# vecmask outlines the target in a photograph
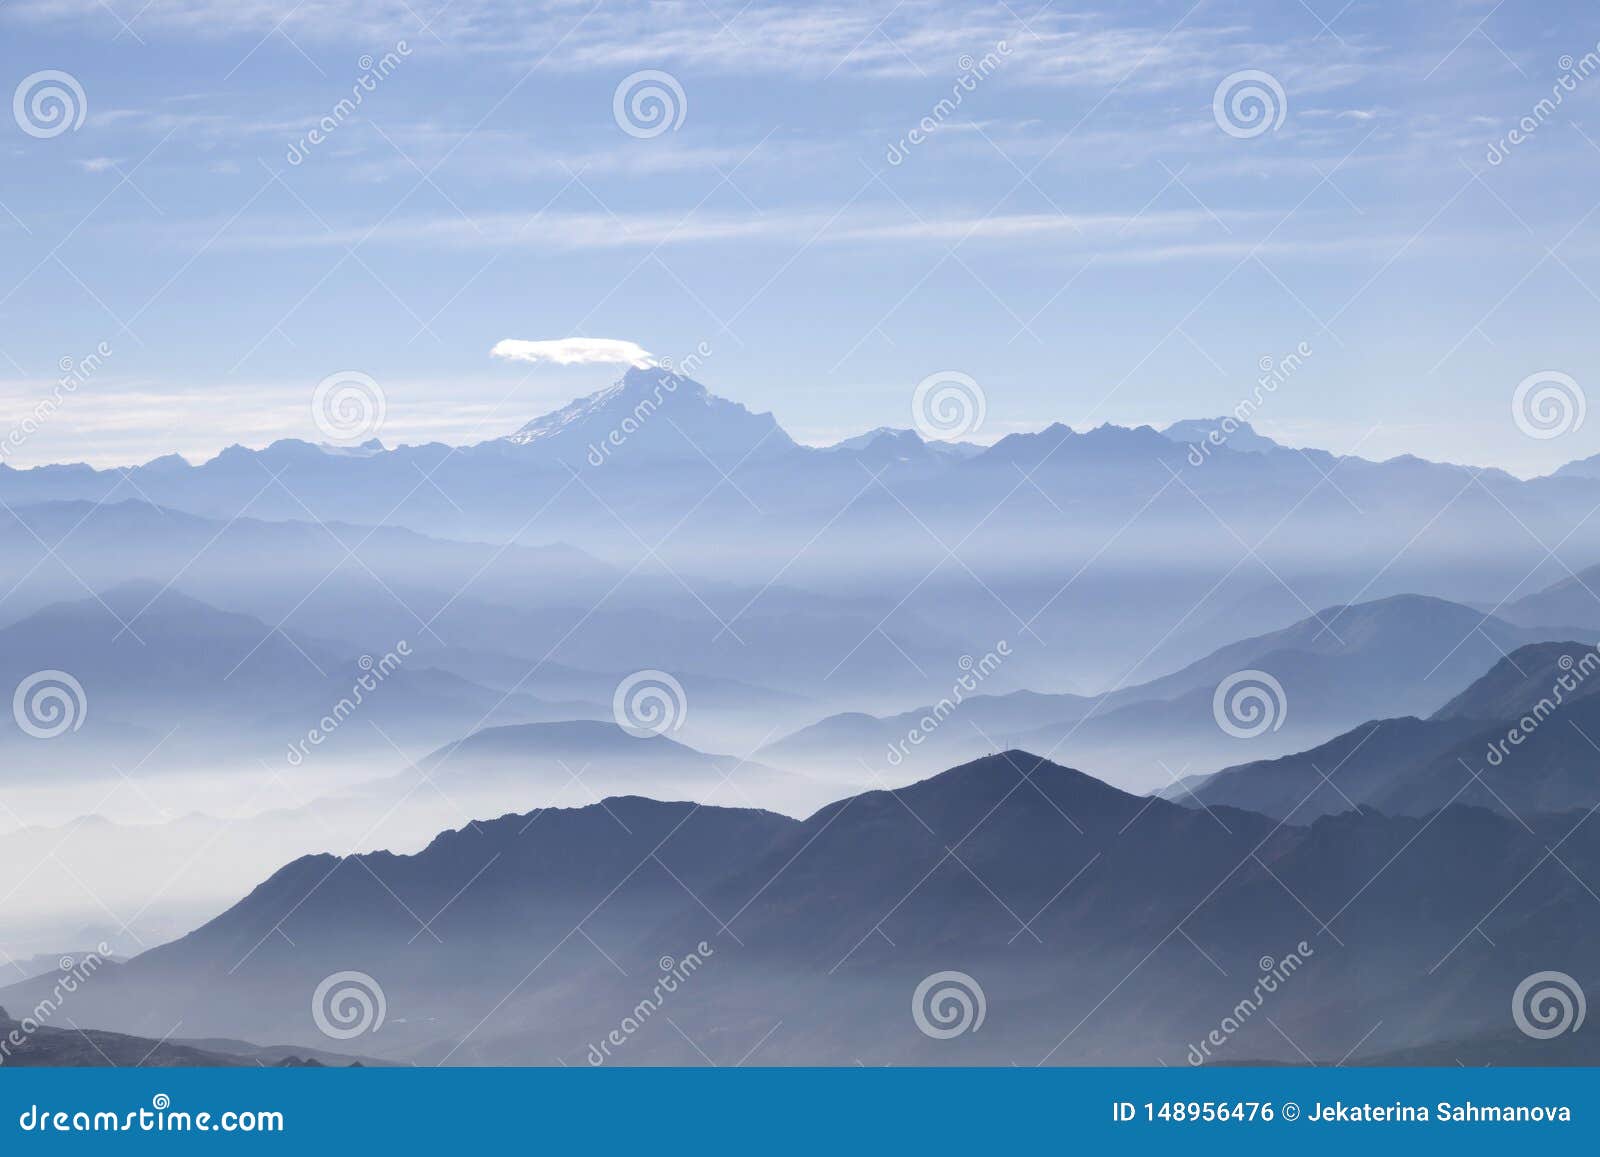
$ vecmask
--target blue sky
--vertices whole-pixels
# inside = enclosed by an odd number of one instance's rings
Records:
[[[674,359],[706,347],[698,377],[814,442],[909,420],[915,383],[940,370],[970,374],[988,398],[982,440],[1060,420],[1079,427],[1218,415],[1250,393],[1262,359],[1314,351],[1257,414],[1258,427],[1287,441],[1377,457],[1407,452],[1534,473],[1600,450],[1600,414],[1560,438],[1531,439],[1511,419],[1512,392],[1530,374],[1555,370],[1594,390],[1600,292],[1600,75],[1574,81],[1553,110],[1536,108],[1600,41],[1593,5],[1299,3],[994,4],[542,3],[341,0],[13,0],[0,10],[4,93],[43,69],[68,72],[85,94],[82,126],[41,138],[0,117],[0,418],[13,423],[47,392],[63,357],[80,361],[104,341],[112,354],[10,461],[128,462],[316,432],[308,405],[317,381],[342,370],[371,374],[387,395],[386,442],[492,437],[618,376],[621,366],[496,360],[495,343],[580,337],[622,340]],[[623,131],[612,98],[626,76],[663,71],[682,89],[681,124],[654,136]],[[1225,132],[1212,103],[1225,77],[1263,71],[1282,90],[1281,120],[1257,135]],[[348,116],[336,107],[387,52],[394,63]],[[1537,122],[1520,144],[1502,142],[1523,117]],[[336,126],[308,149],[305,136],[325,116]],[[904,148],[923,117],[938,127]]]

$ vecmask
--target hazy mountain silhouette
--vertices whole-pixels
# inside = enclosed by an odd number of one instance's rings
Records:
[[[635,795],[735,806],[760,806],[803,815],[839,793],[828,786],[745,759],[705,753],[663,735],[636,737],[608,719],[601,721],[561,721],[486,728],[444,746],[418,761],[414,768],[361,788],[362,794],[411,794],[419,781],[436,785],[455,799],[498,808],[537,801],[542,806],[581,806],[610,796]]]
[[[1511,622],[1528,625],[1544,625],[1567,624],[1574,627],[1596,628],[1600,623],[1600,567],[1595,565],[1569,575],[1544,588],[1505,604],[1496,613]]]
[[[1191,447],[1149,426],[1009,433],[990,447],[948,447],[902,429],[821,449],[797,444],[774,423],[684,377],[637,369],[603,391],[525,423],[522,432],[463,446],[330,447],[284,440],[258,450],[236,446],[195,465],[169,455],[127,471],[70,466],[0,471],[0,499],[39,534],[0,518],[0,580],[19,584],[11,604],[20,614],[85,583],[98,590],[133,577],[180,583],[192,596],[305,634],[375,646],[398,631],[615,673],[682,662],[705,674],[822,698],[821,710],[890,713],[918,701],[961,656],[1028,639],[993,690],[1081,688],[1145,682],[1233,640],[1289,624],[1313,609],[1419,590],[1467,603],[1564,577],[1535,539],[1600,558],[1600,525],[1576,517],[1600,500],[1600,480],[1570,477],[1529,480],[1406,456],[1379,463],[1322,451],[1216,447],[1195,466]],[[115,533],[116,509],[130,498],[160,504],[145,520],[170,523],[134,543]],[[653,660],[628,641],[656,635]],[[1495,552],[1476,546],[1499,531]],[[780,735],[804,721],[780,719]]]
[[[106,973],[73,997],[78,1020],[141,1033],[179,1011],[196,1032],[316,1042],[306,1003],[322,977],[359,968],[383,985],[391,1020],[360,1047],[383,1056],[466,1062],[582,1063],[587,1048],[628,1015],[670,962],[700,951],[703,968],[671,996],[671,1026],[653,1023],[629,1041],[621,1063],[680,1062],[693,1048],[733,1062],[757,1047],[765,1063],[1173,1063],[1230,1014],[1261,973],[1294,953],[1297,970],[1212,1061],[1370,1055],[1499,1031],[1511,988],[1550,958],[1585,976],[1600,966],[1583,885],[1545,853],[1555,839],[1579,877],[1600,868],[1600,832],[1582,825],[1582,813],[1538,818],[1532,829],[1482,809],[1456,806],[1420,819],[1355,812],[1300,827],[1226,807],[1208,811],[1126,794],[1078,772],[1011,750],[898,791],[874,791],[827,806],[802,824],[766,813],[621,798],[583,808],[502,817],[443,834],[417,856],[309,857],[285,867],[227,912],[187,936]],[[967,972],[987,994],[983,1028],[944,1042],[919,1032],[907,1006],[914,988],[932,972]],[[0,991],[9,1006],[28,999],[38,980]]]
[[[1224,765],[1250,750],[1292,751],[1379,715],[1431,712],[1509,650],[1546,635],[1539,628],[1519,628],[1461,605],[1422,596],[1399,596],[1351,606],[1331,607],[1282,630],[1232,643],[1174,673],[1098,697],[1028,693],[971,696],[950,711],[933,704],[882,719],[857,712],[831,717],[775,742],[759,754],[779,766],[844,774],[863,765],[890,776],[902,763],[890,763],[889,750],[899,744],[907,770],[923,770],[1014,742],[1067,757],[1135,785],[1164,787],[1171,772]],[[1285,694],[1280,728],[1246,739],[1230,737],[1217,725],[1213,700],[1218,685],[1234,673],[1261,670],[1279,681]],[[906,734],[918,728],[932,733],[917,747],[905,743]],[[942,720],[932,730],[921,725],[929,717]]]
[[[355,681],[366,676],[375,685],[359,694],[359,717],[352,726],[331,729],[327,739],[300,752],[300,759],[332,758],[334,752],[390,750],[389,742],[434,744],[491,720],[530,720],[609,715],[609,705],[580,702],[544,703],[525,693],[506,694],[408,659],[395,639],[387,650],[361,656],[337,642],[291,634],[251,616],[224,611],[155,583],[133,581],[78,600],[52,604],[0,630],[0,685],[14,688],[38,671],[65,671],[83,688],[81,704],[72,708],[77,726],[46,748],[18,729],[0,729],[0,746],[12,752],[9,777],[27,776],[43,761],[59,760],[67,745],[81,753],[73,774],[110,771],[91,752],[142,762],[159,746],[162,760],[207,759],[213,766],[270,755],[281,763],[295,742],[355,701]],[[227,741],[219,757],[217,737]]]
[[[751,586],[646,566],[618,570],[572,547],[453,541],[390,528],[304,522],[273,522],[199,518],[133,501],[98,506],[59,502],[0,514],[0,575],[10,575],[8,606],[18,618],[61,600],[64,592],[75,600],[136,580],[181,591],[220,609],[252,616],[297,638],[323,639],[347,654],[382,653],[404,638],[420,651],[479,652],[523,662],[522,677],[547,664],[609,675],[613,683],[637,669],[664,666],[752,688],[741,709],[774,706],[761,691],[797,701],[825,693],[846,700],[863,690],[910,686],[922,669],[960,651],[940,626],[906,614],[875,632],[894,600],[833,597],[774,582],[770,573]],[[534,694],[561,701],[580,697],[556,688]],[[441,662],[474,683],[475,672]],[[805,716],[780,716],[786,726],[798,725]]]
[[[1484,807],[1517,820],[1543,813],[1591,807],[1600,802],[1600,774],[1591,737],[1600,737],[1600,660],[1590,643],[1539,643],[1517,649],[1428,718],[1404,717],[1367,722],[1309,751],[1229,768],[1169,793],[1176,800],[1243,807],[1299,822],[1365,805],[1396,814],[1422,815],[1456,802]]]
[[[941,460],[959,460],[973,457],[984,452],[985,447],[970,442],[956,441],[926,440],[915,430],[889,427],[879,427],[865,433],[841,440],[826,448],[835,452],[855,454],[860,462],[879,467],[900,463],[935,463]]]
[[[8,1050],[4,1067],[257,1067],[351,1066],[364,1063],[357,1058],[314,1048],[260,1047],[244,1041],[222,1040],[190,1041],[182,1039],[152,1039],[117,1033],[46,1024],[34,1027],[0,1009],[0,1039],[17,1030],[23,1042]]]
[[[1177,442],[1193,445],[1210,446],[1213,450],[1223,445],[1237,452],[1263,453],[1284,448],[1281,444],[1258,433],[1250,423],[1224,416],[1213,419],[1193,419],[1175,422],[1160,430],[1163,435]]]
[[[230,1057],[241,1039],[319,1047],[310,994],[331,973],[361,969],[384,984],[391,1020],[358,1051],[411,1062],[583,1063],[675,960],[703,954],[705,967],[617,1056],[623,1062],[1184,1063],[1187,1048],[1230,1014],[1268,958],[1303,953],[1306,967],[1215,1061],[1420,1056],[1467,1045],[1482,1060],[1526,1055],[1506,1034],[1506,1000],[1521,978],[1551,966],[1592,977],[1600,950],[1589,916],[1600,852],[1586,816],[1600,798],[1600,701],[1586,656],[1600,627],[1599,584],[1550,555],[1600,558],[1600,476],[1583,463],[1538,480],[1405,456],[1381,462],[1277,445],[1244,426],[1214,444],[1214,422],[1007,431],[990,446],[929,441],[912,429],[880,429],[821,448],[797,444],[775,420],[662,369],[636,369],[613,386],[474,445],[234,446],[201,463],[169,455],[129,470],[0,467],[0,688],[62,670],[83,686],[82,727],[47,742],[20,725],[0,729],[8,809],[0,839],[9,956],[103,939],[122,953],[182,931],[73,993],[72,1019],[85,1026],[158,1042],[181,1017],[193,1055]],[[988,994],[983,1029],[944,1042],[920,1031],[907,1006],[921,980],[950,970],[971,974]],[[611,694],[626,677],[668,671],[686,690],[683,729],[641,740],[615,726]],[[1261,734],[1241,739],[1217,723],[1217,688],[1244,671],[1282,688]],[[410,652],[348,710],[353,684],[402,641]],[[19,973],[5,1006],[30,1009],[47,977]],[[1139,791],[1221,766],[1162,799]]]

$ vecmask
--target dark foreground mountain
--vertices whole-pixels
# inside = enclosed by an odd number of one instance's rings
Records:
[[[1390,1052],[1353,1057],[1345,1063],[1359,1066],[1454,1067],[1516,1066],[1521,1067],[1586,1066],[1600,1065],[1600,1034],[1581,1031],[1569,1032],[1550,1039],[1537,1039],[1514,1028],[1460,1040],[1444,1041]]]
[[[1492,667],[1484,676],[1427,718],[1405,717],[1368,721],[1306,752],[1229,768],[1168,794],[1175,800],[1242,807],[1299,822],[1365,805],[1398,815],[1423,815],[1453,803],[1486,807],[1514,820],[1544,812],[1558,812],[1600,805],[1600,651],[1584,643],[1541,643],[1517,649]]]
[[[5,1042],[0,1068],[37,1067],[311,1067],[360,1065],[364,1062],[352,1057],[313,1048],[260,1047],[240,1040],[190,1041],[179,1039],[153,1039],[106,1031],[37,1023],[26,1011],[19,1020],[0,1007],[0,1041]]]
[[[1504,1031],[1513,990],[1527,975],[1554,967],[1593,984],[1600,970],[1588,880],[1600,879],[1600,832],[1583,813],[1534,817],[1529,827],[1483,809],[1456,806],[1424,817],[1389,817],[1364,809],[1297,827],[1233,808],[1194,809],[1131,794],[1020,751],[1006,751],[898,791],[873,791],[832,804],[802,823],[761,812],[617,798],[584,808],[508,816],[444,834],[417,856],[310,857],[287,866],[210,924],[96,978],[71,998],[77,1023],[157,1035],[181,1018],[187,1031],[317,1044],[312,994],[332,976],[356,974],[383,992],[388,1019],[348,1047],[391,1059],[453,1063],[1179,1063],[1369,1056]],[[9,1006],[27,1002],[32,981],[0,992]]]

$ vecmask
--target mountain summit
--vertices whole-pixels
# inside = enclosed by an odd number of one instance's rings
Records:
[[[1262,453],[1282,448],[1281,444],[1258,433],[1248,422],[1224,416],[1213,419],[1189,419],[1175,422],[1160,431],[1166,437],[1174,441],[1187,444],[1208,443],[1223,445],[1237,452]]]
[[[576,464],[581,459],[594,466],[616,457],[635,462],[697,456],[696,451],[716,461],[737,461],[761,446],[773,450],[793,449],[795,445],[770,413],[753,413],[743,405],[711,394],[703,384],[660,367],[632,367],[613,385],[531,421],[503,441],[548,453],[558,460]]]

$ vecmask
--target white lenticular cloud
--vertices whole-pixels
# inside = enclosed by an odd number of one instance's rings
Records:
[[[534,341],[515,339],[500,340],[490,351],[492,356],[509,360],[560,365],[621,364],[645,367],[654,363],[653,355],[634,342],[615,339],[569,337],[560,339]]]

